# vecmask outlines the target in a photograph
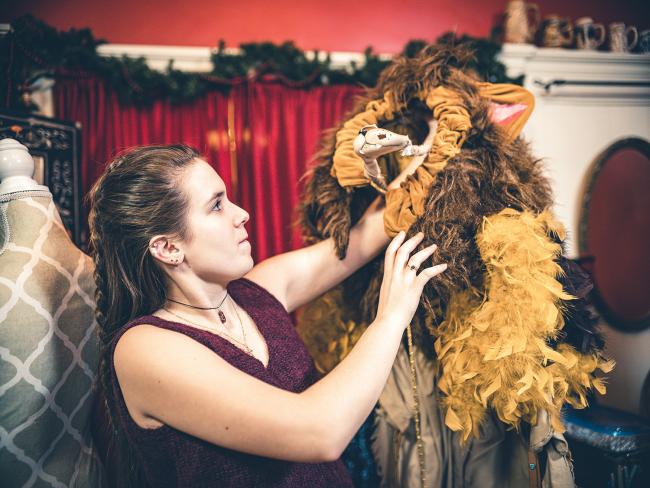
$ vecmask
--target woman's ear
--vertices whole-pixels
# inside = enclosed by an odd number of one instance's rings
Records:
[[[177,246],[175,242],[167,236],[160,235],[152,238],[149,243],[149,251],[154,258],[160,262],[172,266],[177,266],[183,262],[184,256],[181,250]]]

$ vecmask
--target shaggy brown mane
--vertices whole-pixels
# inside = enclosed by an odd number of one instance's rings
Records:
[[[449,161],[430,189],[425,212],[408,231],[410,235],[422,230],[426,237],[422,245],[437,243],[436,262],[448,262],[448,270],[428,286],[421,302],[427,314],[437,316],[436,310],[444,309],[452,290],[482,290],[483,267],[475,240],[476,234],[483,216],[495,214],[507,207],[519,210],[528,209],[538,213],[551,204],[550,185],[542,174],[539,161],[532,156],[526,143],[519,139],[510,144],[506,143],[502,131],[491,122],[488,115],[489,103],[479,96],[475,80],[461,70],[472,54],[464,48],[428,46],[415,58],[397,58],[382,74],[376,87],[358,101],[350,116],[362,110],[369,101],[379,98],[387,91],[400,110],[395,119],[381,125],[393,131],[407,134],[420,143],[426,135],[426,108],[416,95],[441,84],[461,94],[465,105],[471,114],[472,128],[460,154]],[[302,230],[306,242],[311,243],[330,237],[334,238],[339,257],[344,258],[347,247],[350,229],[377,194],[369,187],[347,191],[330,174],[335,146],[335,134],[342,124],[325,135],[321,149],[316,158],[320,163],[311,171],[299,211]],[[353,309],[359,309],[359,321],[368,324],[375,316],[382,274],[380,257],[345,281],[343,297]],[[384,172],[390,180],[398,174],[397,160],[392,154],[379,161]],[[426,330],[420,330],[417,335],[428,336]]]

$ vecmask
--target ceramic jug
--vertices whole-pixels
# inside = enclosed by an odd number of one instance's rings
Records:
[[[539,10],[537,5],[532,3],[527,3],[522,0],[512,0],[507,3],[505,18],[505,42],[518,43],[524,43],[532,41],[539,24]]]
[[[575,20],[575,36],[576,44],[578,49],[592,50],[596,49],[603,44],[606,36],[606,31],[604,25],[594,23],[593,19],[587,17],[583,17]]]

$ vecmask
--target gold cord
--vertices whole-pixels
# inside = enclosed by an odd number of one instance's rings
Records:
[[[411,324],[408,325],[407,330],[408,353],[411,372],[412,385],[414,400],[414,414],[416,437],[416,444],[419,464],[421,485],[424,488],[426,483],[425,470],[425,459],[424,446],[421,433],[421,420],[419,400],[416,369],[415,366],[415,356],[412,333]]]

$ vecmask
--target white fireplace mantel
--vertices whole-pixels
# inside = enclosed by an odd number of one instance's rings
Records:
[[[525,86],[535,92],[537,97],[544,97],[550,101],[570,97],[574,103],[580,103],[580,99],[601,98],[601,103],[624,104],[635,103],[640,99],[650,100],[650,55],[550,48],[540,48],[525,44],[505,44],[500,55],[501,61],[506,65],[508,76],[515,77],[525,74]],[[566,84],[549,84],[555,80],[569,82]],[[551,85],[546,88],[542,85]]]

